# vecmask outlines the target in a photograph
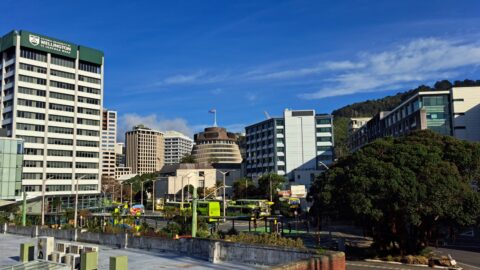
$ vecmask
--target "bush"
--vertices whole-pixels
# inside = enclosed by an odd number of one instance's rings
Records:
[[[175,222],[169,222],[166,227],[163,228],[162,231],[173,236],[174,235],[178,235],[180,233],[181,227],[180,225]]]
[[[226,241],[236,242],[250,244],[254,244],[270,246],[286,247],[304,249],[305,247],[302,240],[300,238],[294,239],[286,238],[273,234],[255,234],[241,233],[238,235],[226,235],[225,238]]]

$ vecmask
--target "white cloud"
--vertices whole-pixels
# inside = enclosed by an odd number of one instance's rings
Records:
[[[431,38],[429,39],[420,39],[414,40],[405,45],[398,46],[389,51],[385,51],[380,53],[364,53],[360,54],[358,60],[350,62],[355,66],[362,67],[357,69],[345,70],[341,73],[333,74],[331,78],[325,80],[326,86],[322,87],[317,92],[301,94],[300,97],[310,99],[316,99],[328,97],[346,95],[364,92],[371,92],[406,84],[432,80],[439,80],[451,77],[457,73],[456,69],[480,64],[480,44],[460,42],[462,41],[444,40]]]
[[[191,74],[186,75],[180,74],[182,75],[176,75],[169,77],[165,78],[162,82],[162,84],[166,85],[181,84],[191,83],[196,81],[202,76],[206,73],[202,71]]]
[[[161,118],[154,114],[143,116],[133,113],[128,113],[120,116],[118,126],[118,141],[124,141],[125,132],[132,129],[136,125],[142,124],[148,127],[156,130],[163,131],[174,130],[182,133],[188,136],[193,137],[194,130],[190,127],[185,119],[179,118],[169,119],[165,119]]]

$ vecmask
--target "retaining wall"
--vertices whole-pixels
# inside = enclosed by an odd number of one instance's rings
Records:
[[[0,232],[34,237],[43,236],[50,236],[64,240],[91,243],[102,245],[113,246],[120,248],[132,248],[149,250],[159,252],[168,252],[179,253],[183,255],[197,257],[214,263],[223,262],[277,266],[275,269],[296,270],[345,270],[345,256],[343,252],[328,252],[324,255],[317,255],[315,251],[276,247],[261,246],[217,240],[194,238],[187,239],[183,238],[178,240],[152,237],[137,236],[133,236],[129,234],[109,234],[86,232],[80,232],[80,230],[62,230],[46,228],[40,228],[37,226],[28,227],[16,226],[10,226],[1,225]]]

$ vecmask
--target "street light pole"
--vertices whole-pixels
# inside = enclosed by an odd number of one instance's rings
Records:
[[[133,205],[133,183],[130,183],[130,209]]]
[[[152,213],[156,212],[155,211],[155,204],[156,200],[155,193],[155,184],[156,180],[152,180]]]
[[[226,174],[230,172],[231,171],[219,171],[223,176],[223,222],[227,221],[226,220]]]
[[[44,226],[45,224],[45,193],[46,181],[49,180],[50,180],[54,177],[49,177],[51,178],[45,179],[42,182],[42,201],[41,218],[41,225]]]
[[[76,230],[77,226],[77,222],[78,204],[78,188],[79,180],[80,180],[86,177],[88,175],[84,175],[82,176],[77,178],[76,181],[76,190],[75,199],[74,216],[74,227]]]
[[[144,183],[142,180],[141,185],[141,203],[140,203],[143,207],[143,191]]]

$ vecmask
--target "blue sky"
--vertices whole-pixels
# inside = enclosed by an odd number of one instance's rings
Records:
[[[381,97],[413,88],[420,84],[431,84],[438,80],[480,79],[479,1],[422,0],[382,1],[367,0],[349,1],[92,1],[38,1],[2,0],[5,10],[0,18],[0,30],[2,34],[14,29],[24,29],[103,50],[105,54],[105,106],[118,111],[121,117],[119,125],[122,131],[136,124],[143,123],[162,130],[174,129],[191,134],[214,122],[207,110],[217,108],[219,124],[235,131],[264,118],[264,110],[271,115],[280,115],[284,108],[309,109],[328,113],[335,109],[354,102]]]

